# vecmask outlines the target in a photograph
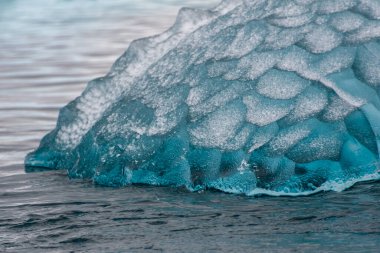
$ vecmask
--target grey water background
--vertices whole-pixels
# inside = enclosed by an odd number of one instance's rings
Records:
[[[380,252],[380,182],[370,182],[359,184],[343,192],[329,192],[303,197],[249,197],[209,191],[191,194],[185,190],[161,187],[135,186],[116,189],[96,186],[91,183],[68,179],[63,171],[57,171],[25,174],[23,164],[25,154],[37,147],[40,139],[49,131],[54,128],[59,108],[80,94],[89,80],[106,74],[112,64],[133,39],[156,34],[165,30],[173,23],[177,12],[181,6],[206,7],[214,6],[218,1],[186,0],[115,0],[109,1],[87,0],[0,0],[0,252],[337,252]]]

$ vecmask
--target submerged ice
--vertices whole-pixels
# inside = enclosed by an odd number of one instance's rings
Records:
[[[223,2],[212,10],[181,9],[173,27],[159,35],[134,41],[123,55],[116,61],[107,75],[90,82],[82,95],[61,109],[56,128],[43,138],[38,149],[26,157],[25,166],[67,170],[70,177],[89,179],[102,185],[117,186],[138,183],[157,185],[183,186],[191,190],[212,188],[224,191],[249,194],[256,190],[298,193],[314,191],[323,185],[348,182],[379,173],[380,111],[380,2],[376,0],[271,0],[232,1]]]

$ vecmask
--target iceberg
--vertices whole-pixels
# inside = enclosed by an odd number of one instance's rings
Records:
[[[98,184],[109,186],[122,186],[132,184],[145,184],[184,187],[192,191],[215,189],[227,192],[248,194],[269,192],[288,194],[303,194],[329,189],[343,189],[335,186],[362,180],[379,178],[380,110],[380,2],[375,0],[231,0],[222,2],[216,7],[209,10],[182,8],[173,26],[162,34],[134,41],[125,52],[114,64],[106,76],[90,81],[81,95],[60,110],[56,128],[43,138],[38,149],[26,156],[25,163],[26,168],[66,169],[70,178],[89,179]]]

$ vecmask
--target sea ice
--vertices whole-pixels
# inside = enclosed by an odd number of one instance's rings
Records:
[[[228,192],[249,194],[259,188],[286,193],[314,192],[326,183],[351,181],[379,172],[380,114],[380,2],[376,0],[261,0],[243,1],[226,0],[214,9],[202,10],[182,8],[173,27],[159,35],[132,42],[126,52],[116,61],[107,76],[90,81],[82,95],[61,109],[56,128],[43,138],[38,149],[26,156],[25,167],[43,167],[53,169],[67,169],[69,177],[89,179],[101,185],[116,186],[138,183],[157,185],[181,186],[191,190],[212,188]]]

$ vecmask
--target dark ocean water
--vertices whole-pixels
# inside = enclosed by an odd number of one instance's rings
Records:
[[[361,183],[343,192],[328,192],[302,197],[250,197],[213,192],[190,193],[185,190],[161,187],[133,186],[118,189],[99,187],[89,182],[69,180],[63,171],[59,171],[25,174],[23,164],[25,154],[37,147],[41,137],[54,127],[59,108],[80,94],[89,80],[105,74],[116,59],[127,47],[131,40],[161,32],[173,23],[178,9],[182,6],[206,7],[215,5],[219,1],[186,0],[143,1],[129,0],[98,1],[94,0],[0,0],[0,252],[216,252],[380,252],[380,182]]]

